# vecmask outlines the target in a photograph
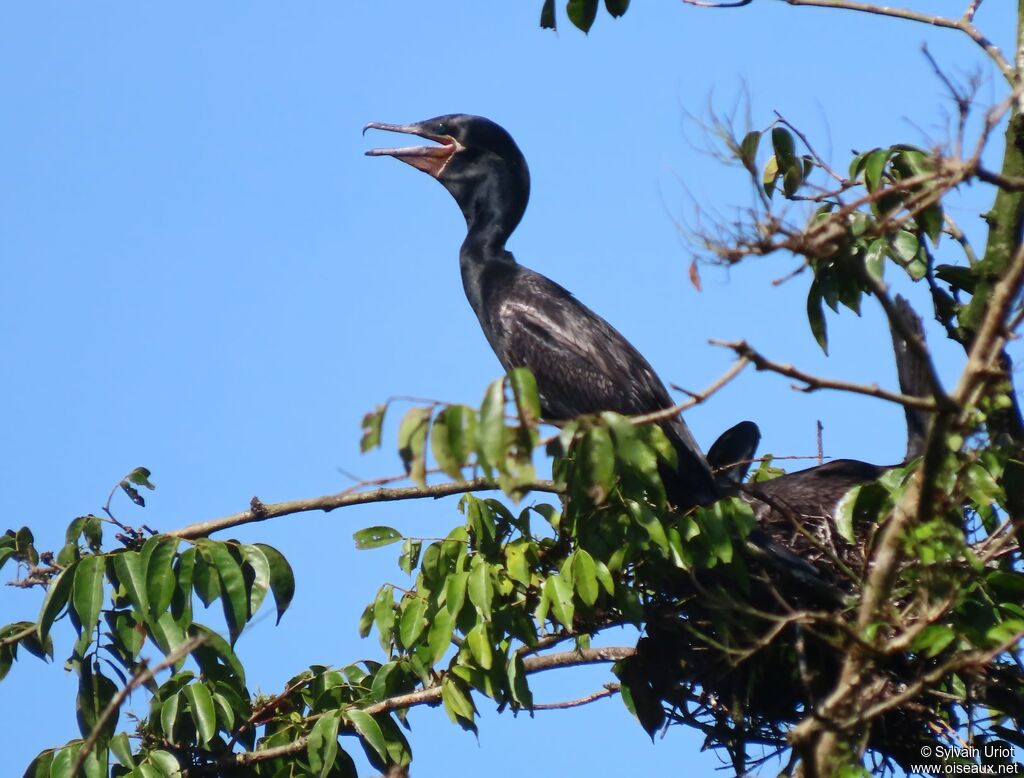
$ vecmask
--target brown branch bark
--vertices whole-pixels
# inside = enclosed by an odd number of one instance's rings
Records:
[[[635,647],[606,647],[564,652],[526,658],[523,663],[526,674],[532,674],[562,667],[579,666],[589,664],[617,662],[635,654]],[[214,765],[199,769],[205,772],[226,768],[243,766],[300,753],[306,749],[307,739],[304,735],[288,744],[268,749],[233,754]],[[441,682],[444,676],[443,671],[433,686],[413,692],[393,697],[363,708],[364,712],[374,715],[424,705],[435,705],[441,702]]]
[[[605,689],[576,699],[562,702],[545,704],[535,704],[532,709],[533,711],[544,710],[560,710],[573,708],[582,706],[604,698],[612,696],[620,691],[620,684],[609,683],[605,685]]]
[[[328,512],[343,507],[371,503],[443,497],[463,493],[501,489],[496,480],[480,477],[461,482],[454,482],[418,487],[383,488],[357,492],[344,492],[339,494],[275,503],[263,503],[254,497],[251,510],[184,526],[165,534],[187,539],[205,537],[215,532],[246,524],[309,511],[321,511]],[[524,487],[524,491],[559,493],[553,481],[541,480]]]
[[[796,390],[809,393],[821,389],[828,389],[855,393],[882,399],[907,407],[928,411],[935,411],[938,407],[933,400],[894,392],[883,389],[874,384],[868,385],[815,376],[798,369],[791,365],[772,361],[760,354],[745,341],[729,341],[709,340],[712,345],[731,349],[738,355],[746,358],[754,364],[756,370],[765,370],[789,377],[804,383],[804,387],[794,386]]]

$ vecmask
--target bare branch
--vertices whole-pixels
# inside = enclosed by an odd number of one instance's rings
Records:
[[[966,35],[986,52],[1002,73],[1011,86],[1015,84],[1017,79],[1012,65],[995,45],[973,25],[972,19],[966,16],[959,19],[955,19],[922,13],[916,11],[848,0],[784,0],[789,4],[795,6],[808,6],[846,10],[901,19],[959,31]]]
[[[795,390],[808,393],[822,389],[828,389],[855,393],[886,400],[898,404],[927,411],[935,411],[938,407],[933,400],[898,393],[883,389],[874,384],[867,385],[820,377],[809,374],[790,365],[775,362],[766,358],[744,341],[729,341],[709,340],[712,345],[731,349],[741,357],[746,357],[759,371],[764,370],[777,373],[802,382],[805,386],[793,386]]]
[[[347,491],[340,494],[276,503],[262,503],[257,498],[253,498],[253,507],[249,510],[181,527],[165,534],[186,539],[205,537],[215,532],[246,524],[298,513],[312,511],[329,512],[336,509],[360,504],[441,497],[471,492],[501,489],[496,480],[480,477],[461,482],[452,482],[420,487],[382,488],[357,492]],[[523,491],[559,493],[553,481],[540,480],[522,487]]]
[[[741,357],[721,376],[701,392],[697,393],[690,392],[674,384],[672,386],[676,389],[690,395],[690,399],[661,410],[645,414],[629,417],[633,424],[638,425],[651,423],[673,418],[685,410],[701,404],[735,378],[748,364],[748,360]]]
[[[604,691],[596,692],[577,699],[557,703],[541,704],[535,704],[532,709],[535,711],[542,710],[560,710],[573,708],[582,706],[604,698],[612,696],[620,691],[620,685],[615,683],[610,683],[605,685]]]

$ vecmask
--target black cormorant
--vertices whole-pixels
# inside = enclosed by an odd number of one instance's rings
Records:
[[[527,366],[536,378],[544,417],[550,421],[565,421],[583,414],[608,411],[629,415],[651,413],[674,405],[666,389],[644,357],[619,332],[560,285],[517,263],[506,247],[507,240],[520,221],[528,201],[530,180],[526,160],[508,132],[492,121],[478,116],[453,114],[404,125],[371,122],[364,127],[408,134],[434,141],[436,145],[368,150],[368,156],[392,156],[434,177],[452,194],[466,218],[467,234],[459,253],[464,290],[489,343],[505,370]],[[682,419],[676,416],[661,425],[677,451],[678,469],[664,480],[671,500],[680,508],[712,504],[721,494],[706,460]]]
[[[893,465],[878,465],[854,459],[838,459],[742,487],[743,493],[751,503],[760,526],[770,531],[773,537],[804,559],[825,563],[822,553],[827,549],[835,557],[858,562],[866,536],[865,527],[854,527],[856,543],[852,546],[844,541],[836,526],[838,503],[855,486],[876,480],[893,468],[900,467],[923,453],[930,413],[904,405],[907,430],[907,447],[904,461]],[[761,436],[758,427],[753,421],[743,421],[721,434],[708,451],[708,461],[719,476],[734,484],[740,484],[753,458]],[[908,396],[925,397],[931,395],[926,365],[909,345],[900,328],[892,327],[892,338],[900,390]],[[895,312],[903,321],[903,330],[924,341],[923,323],[905,299],[898,294],[895,299]]]

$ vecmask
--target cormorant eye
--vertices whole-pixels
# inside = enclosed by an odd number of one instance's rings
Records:
[[[449,135],[449,127],[445,122],[441,122],[437,124],[436,130],[438,135]]]

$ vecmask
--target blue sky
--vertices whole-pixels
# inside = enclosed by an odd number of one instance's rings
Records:
[[[564,22],[558,34],[537,29],[540,1],[483,3],[462,0],[444,3],[175,4],[174,13],[158,6],[37,3],[0,9],[0,257],[0,337],[6,378],[0,384],[5,446],[0,465],[4,525],[34,527],[40,548],[59,546],[67,522],[101,507],[112,484],[138,464],[151,468],[157,488],[144,511],[120,503],[121,518],[164,530],[243,509],[254,494],[267,502],[336,492],[350,485],[341,470],[369,478],[399,472],[392,427],[383,453],[359,456],[360,415],[392,394],[407,394],[475,403],[500,371],[462,294],[456,261],[465,223],[448,194],[432,180],[393,160],[365,158],[363,150],[392,140],[359,136],[367,120],[407,122],[454,111],[487,115],[510,129],[530,162],[534,192],[525,219],[509,244],[519,260],[564,284],[630,338],[667,380],[695,390],[711,382],[730,362],[708,339],[745,337],[766,354],[822,374],[896,384],[882,319],[869,303],[862,319],[830,316],[831,358],[821,355],[804,322],[805,276],[777,288],[768,283],[795,266],[792,258],[772,257],[730,271],[705,267],[700,294],[686,280],[691,251],[676,223],[694,223],[694,204],[727,215],[751,201],[742,174],[701,153],[702,131],[684,117],[730,108],[745,89],[756,128],[768,125],[775,109],[804,128],[839,166],[851,150],[904,141],[924,145],[948,137],[949,101],[919,49],[922,42],[956,74],[982,68],[982,103],[1003,91],[966,37],[917,25],[764,2],[730,13],[639,1],[621,21],[601,15],[587,38]],[[357,553],[351,532],[381,522],[421,536],[441,533],[457,521],[453,500],[297,516],[237,530],[235,537],[277,545],[298,570],[297,598],[279,628],[262,619],[238,643],[252,687],[271,692],[305,666],[380,657],[376,642],[356,637],[357,616],[383,580],[401,581],[391,549]],[[616,700],[570,712],[499,718],[483,700],[480,742],[450,724],[440,710],[412,715],[416,777],[492,771],[619,776],[642,770],[711,775],[719,763],[695,734],[676,730],[653,745]],[[815,419],[824,423],[826,453],[891,463],[902,458],[904,435],[900,411],[873,400],[793,392],[782,378],[749,372],[686,419],[704,447],[736,420],[753,417],[762,427],[766,452],[809,455],[815,448]],[[72,644],[65,624],[52,667],[26,657],[2,684],[9,716],[0,732],[5,764],[24,765],[41,749],[74,738],[74,680],[59,667]],[[608,679],[605,671],[582,670],[536,683],[537,701],[550,702],[590,692]],[[0,588],[0,623],[35,617],[41,594]],[[1009,4],[989,2],[977,22],[1005,47],[1013,28]],[[966,190],[953,213],[978,242],[985,193]],[[960,355],[931,332],[944,376],[956,376]],[[933,1],[928,10],[959,16],[959,4]]]

